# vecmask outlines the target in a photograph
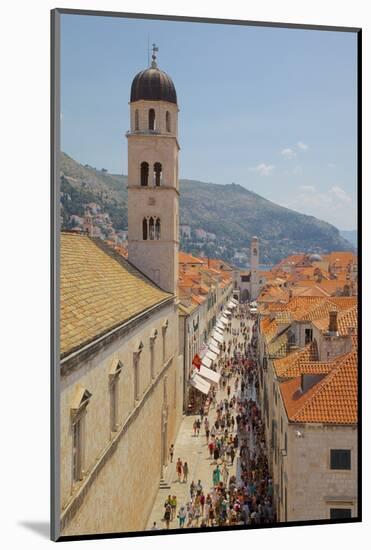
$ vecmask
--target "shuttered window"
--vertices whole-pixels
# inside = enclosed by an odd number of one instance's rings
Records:
[[[338,450],[332,449],[330,459],[330,468],[337,470],[351,470],[351,450]]]

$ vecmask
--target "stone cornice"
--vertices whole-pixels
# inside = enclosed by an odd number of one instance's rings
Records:
[[[99,337],[77,350],[64,357],[60,361],[60,375],[64,376],[68,374],[79,367],[81,363],[91,359],[91,357],[107,347],[118,338],[128,334],[132,330],[150,318],[153,313],[159,311],[174,302],[175,298],[174,296],[170,296],[170,297],[138,314],[133,318],[128,320]]]

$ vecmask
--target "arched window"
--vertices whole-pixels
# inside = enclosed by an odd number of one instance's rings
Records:
[[[149,130],[155,130],[155,111],[154,109],[150,109],[149,112]]]
[[[141,165],[141,186],[148,186],[149,167],[148,163],[146,162],[142,162]]]
[[[155,224],[155,238],[156,240],[160,240],[160,220],[161,219],[157,218]]]
[[[162,181],[162,167],[161,163],[157,162],[154,165],[154,185],[156,186],[160,186]]]
[[[139,113],[137,108],[135,111],[135,131],[138,131],[139,129]]]
[[[149,222],[149,238],[150,240],[154,240],[155,238],[155,223],[153,217],[150,217]]]
[[[166,113],[166,130],[167,132],[171,132],[171,124],[170,113],[168,110]]]
[[[142,224],[143,236],[143,240],[147,240],[148,238],[148,222],[147,218],[144,218]]]

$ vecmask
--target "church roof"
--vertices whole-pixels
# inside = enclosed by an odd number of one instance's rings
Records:
[[[134,78],[132,83],[130,101],[133,102],[140,100],[145,100],[166,101],[177,104],[177,97],[174,84],[171,78],[163,71],[156,66],[153,66],[138,73]]]
[[[99,240],[77,234],[62,232],[60,252],[61,264],[60,285],[60,350],[63,357],[89,343],[149,308],[167,300],[174,295],[163,291],[135,268],[126,260]]]

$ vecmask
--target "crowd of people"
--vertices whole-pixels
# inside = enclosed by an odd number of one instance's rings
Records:
[[[169,495],[164,504],[164,520],[166,530],[175,519],[178,523],[170,526],[178,528],[267,524],[275,521],[273,502],[273,485],[267,462],[264,428],[257,399],[259,385],[257,372],[256,351],[256,329],[244,307],[240,304],[234,317],[237,321],[231,322],[227,325],[217,369],[220,374],[219,391],[214,386],[209,396],[211,405],[207,417],[202,409],[193,424],[194,437],[204,437],[212,467],[211,478],[207,483],[191,480],[189,488],[189,498],[178,506],[176,497]],[[178,482],[188,482],[188,464],[179,457],[176,463]],[[174,450],[172,445],[170,449],[171,461]]]

